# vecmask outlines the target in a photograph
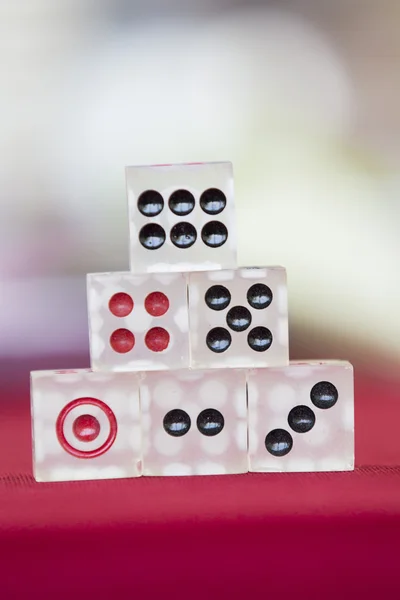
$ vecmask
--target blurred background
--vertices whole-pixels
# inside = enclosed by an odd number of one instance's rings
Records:
[[[86,0],[0,0],[0,310],[0,369],[6,378],[11,366],[37,368],[88,366],[88,343],[85,285],[85,272],[128,269],[128,236],[124,166],[136,164],[228,160],[234,165],[239,231],[239,258],[241,265],[282,264],[288,268],[292,358],[335,357],[349,359],[358,367],[386,381],[400,378],[400,32],[400,3],[396,0],[270,0]]]

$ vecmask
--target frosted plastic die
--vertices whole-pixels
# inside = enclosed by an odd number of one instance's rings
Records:
[[[234,206],[234,194],[232,164],[228,162],[215,162],[213,163],[201,163],[127,167],[126,175],[129,215],[130,241],[130,270],[136,273],[191,271],[233,268],[237,266],[236,252],[237,248]]]
[[[141,384],[141,394],[143,431],[144,475],[203,475],[237,473],[247,472],[247,424],[246,375],[244,371],[193,371],[187,370],[168,373],[147,373]]]
[[[292,361],[288,367],[257,370],[248,373],[249,439],[249,459],[250,471],[276,472],[313,471],[345,471],[354,469],[354,410],[353,369],[350,363],[343,361],[327,361],[297,362]]]
[[[62,481],[138,477],[141,473],[141,427],[138,377],[132,373],[97,373],[85,369],[65,371],[37,371],[31,373],[31,407],[34,475],[37,481]]]
[[[87,275],[87,282],[91,365],[93,370],[118,371],[162,370],[182,368],[189,366],[189,352],[187,286],[185,275],[177,273],[170,273],[136,276],[130,273],[100,273]]]
[[[283,267],[268,267],[264,268],[244,268],[233,270],[189,274],[189,311],[191,362],[192,368],[209,368],[262,367],[288,364],[288,319],[286,273]]]

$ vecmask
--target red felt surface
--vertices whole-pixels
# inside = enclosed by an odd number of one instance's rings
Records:
[[[398,566],[400,555],[400,459],[400,397],[398,385],[360,375],[356,377],[356,472],[340,474],[253,474],[226,477],[148,478],[115,481],[36,484],[32,477],[28,379],[25,370],[22,377],[3,377],[0,391],[0,598],[190,598],[316,598],[329,599],[385,597],[397,598],[400,593]]]

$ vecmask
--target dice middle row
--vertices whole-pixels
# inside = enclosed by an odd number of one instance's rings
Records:
[[[282,267],[258,267],[184,274],[174,273],[135,275],[129,272],[89,274],[87,278],[91,365],[95,371],[130,371],[173,370],[189,367],[198,369],[207,368],[285,366],[288,362],[288,320],[286,272]]]

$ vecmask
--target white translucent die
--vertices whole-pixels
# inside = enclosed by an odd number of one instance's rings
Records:
[[[249,455],[249,470],[253,472],[272,472],[345,471],[354,469],[354,401],[353,368],[350,363],[343,361],[320,361],[300,362],[291,361],[288,367],[253,370],[248,372]],[[267,434],[275,429],[287,431],[293,440],[291,449],[286,455],[274,456],[268,451],[265,443]],[[338,393],[336,403],[329,408],[318,408],[311,400],[311,390],[318,382],[328,382],[334,385]],[[298,406],[305,406],[312,410],[315,416],[315,423],[309,431],[299,432],[292,429],[288,421],[289,411]]]
[[[287,365],[289,361],[288,348],[288,317],[286,271],[281,267],[268,267],[266,268],[242,268],[235,270],[195,273],[189,275],[189,316],[191,363],[191,368],[252,368]],[[247,293],[251,286],[259,283],[268,286],[273,295],[271,303],[265,308],[253,308],[248,302]],[[224,310],[214,310],[208,307],[205,298],[207,291],[214,285],[225,287],[232,296],[229,304]],[[234,331],[227,325],[227,317],[230,310],[238,306],[245,307],[251,314],[251,323],[244,331]],[[207,346],[207,336],[212,329],[221,327],[228,331],[231,337],[231,344],[224,352],[216,353]],[[266,351],[259,352],[250,347],[248,341],[249,334],[255,327],[266,327],[272,333],[272,343]]]
[[[228,162],[209,163],[179,164],[171,165],[127,167],[126,172],[130,235],[130,270],[136,273],[202,271],[237,267],[237,246],[234,201],[234,193],[232,164]],[[192,246],[178,249],[171,241],[170,234],[172,227],[181,222],[189,223],[195,227],[197,234],[196,240]],[[142,214],[138,208],[138,201],[142,193],[151,189],[160,193],[164,201],[164,207],[158,215],[150,217]],[[195,207],[188,215],[176,215],[170,209],[168,203],[171,194],[178,190],[188,190],[195,198]],[[226,207],[217,214],[206,214],[200,204],[200,198],[203,192],[211,188],[221,190],[226,198]],[[202,240],[201,232],[206,223],[217,221],[225,226],[228,233],[225,243],[218,247],[209,247]],[[156,223],[165,230],[165,241],[161,247],[148,249],[141,244],[139,237],[141,229],[149,223]]]
[[[88,274],[87,282],[90,352],[92,369],[100,371],[133,371],[162,370],[182,368],[189,366],[189,345],[187,295],[187,285],[185,276],[179,273],[169,273],[137,276],[127,272]],[[118,293],[126,294],[133,300],[133,308],[127,316],[117,316],[110,310],[110,300]],[[111,342],[111,337],[116,330],[126,329],[134,336],[134,345],[129,351],[123,352],[117,351]],[[146,309],[146,298],[153,293],[161,293],[169,300],[168,308],[164,314],[155,316]],[[166,331],[169,339],[168,344],[164,349],[156,351],[146,343],[146,335],[152,328],[161,328]]]
[[[143,416],[143,474],[153,476],[230,474],[247,472],[247,422],[246,373],[240,370],[194,371],[187,370],[168,373],[147,373],[142,381],[140,390]],[[196,423],[199,415],[204,409],[216,409],[223,415],[224,427],[217,435],[211,437],[200,433]],[[187,433],[179,437],[174,437],[167,433],[163,424],[165,415],[176,408],[184,411],[190,416],[191,426]]]
[[[98,373],[87,369],[72,371],[39,371],[31,373],[31,407],[34,478],[39,482],[137,477],[141,475],[141,426],[138,376],[133,373]],[[83,415],[88,415],[96,420],[99,426],[99,430],[95,439],[84,439],[77,437],[73,424]]]

